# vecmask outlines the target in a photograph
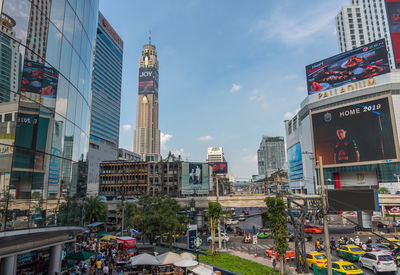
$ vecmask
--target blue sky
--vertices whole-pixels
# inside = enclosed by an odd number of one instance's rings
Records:
[[[126,0],[100,0],[100,10],[124,41],[124,56],[122,90],[120,147],[132,150],[133,136],[136,120],[138,61],[143,45],[148,43],[148,30],[152,31],[152,43],[156,45],[160,67],[159,76],[159,87],[160,129],[162,133],[162,153],[164,158],[169,150],[183,156],[184,160],[195,161],[205,161],[207,148],[213,146],[222,146],[229,166],[229,173],[244,179],[257,173],[257,150],[263,135],[285,136],[284,121],[296,112],[307,93],[305,87],[305,65],[338,53],[334,19],[341,6],[348,4],[349,0],[322,1],[318,0],[297,1],[293,0],[169,0],[138,1]]]

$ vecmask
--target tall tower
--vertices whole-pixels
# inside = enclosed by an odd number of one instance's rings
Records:
[[[136,127],[134,134],[134,152],[140,155],[144,161],[158,161],[161,159],[160,152],[160,131],[158,125],[159,118],[158,95],[158,76],[159,66],[157,58],[156,47],[151,44],[151,39],[149,39],[149,43],[143,46],[142,54],[139,58],[138,96],[137,106]]]

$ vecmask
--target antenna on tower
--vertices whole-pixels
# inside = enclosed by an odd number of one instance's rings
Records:
[[[149,43],[151,46],[151,30],[149,30]]]

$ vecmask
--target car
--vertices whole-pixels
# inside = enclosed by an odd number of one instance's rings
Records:
[[[398,239],[394,238],[381,238],[377,240],[379,243],[387,246],[392,249],[398,249],[396,248],[400,247],[400,241]]]
[[[397,267],[393,258],[392,255],[388,254],[384,252],[368,252],[361,256],[359,260],[360,267],[365,267],[372,270],[376,274],[379,272],[393,272],[397,271]]]
[[[392,223],[393,226],[396,227],[400,227],[400,220],[394,220]]]
[[[243,211],[244,215],[249,215],[249,211],[245,210]]]
[[[270,234],[270,230],[268,229],[260,229],[257,233],[258,238],[263,239],[268,238],[268,237]]]
[[[361,256],[366,252],[361,249],[361,248],[355,245],[340,245],[336,250],[338,256],[342,258],[346,259],[350,261],[358,261],[360,257]]]
[[[380,221],[378,221],[376,225],[378,229],[379,228],[382,229],[386,229],[387,228],[387,224],[384,223]]]
[[[221,233],[221,241],[224,242],[228,242],[230,238],[229,237],[229,236],[222,232]],[[215,238],[215,242],[219,242],[218,234],[216,231]],[[210,243],[211,243],[212,238],[210,235],[207,239],[207,242]]]
[[[276,260],[279,256],[279,253],[275,251],[275,247],[270,247],[264,251],[264,257],[275,258]],[[288,260],[294,260],[295,258],[295,252],[292,250],[287,250],[285,255],[285,259]]]
[[[321,234],[323,232],[321,228],[317,226],[309,225],[305,225],[304,228],[304,232],[307,233]]]
[[[392,252],[390,248],[386,245],[379,243],[369,243],[371,244],[367,244],[367,252],[381,252],[379,251],[385,252],[391,254]]]
[[[357,266],[350,262],[344,261],[336,261],[332,262],[332,273],[335,274],[347,275],[358,274],[364,274],[364,272],[359,268]],[[316,272],[313,273],[318,274],[327,274],[327,264],[323,264],[325,265],[322,267],[316,267]]]
[[[240,221],[245,221],[246,219],[244,215],[240,215],[238,219]]]
[[[228,219],[226,222],[226,225],[235,225],[239,223],[239,221],[237,220],[232,219]]]
[[[314,266],[314,265],[318,267],[323,267],[325,263],[326,265],[327,259],[327,257],[323,254],[319,252],[314,251],[306,254],[306,260],[308,267],[312,269]]]

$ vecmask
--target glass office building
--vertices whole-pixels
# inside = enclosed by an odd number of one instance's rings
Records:
[[[91,75],[98,14],[98,0],[0,0],[1,17],[0,22],[0,190],[0,231],[70,225],[79,226],[82,221],[82,202],[79,192],[86,181],[82,177],[87,155],[88,144],[89,107],[91,92]]]

